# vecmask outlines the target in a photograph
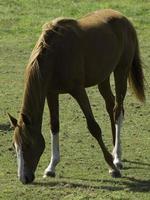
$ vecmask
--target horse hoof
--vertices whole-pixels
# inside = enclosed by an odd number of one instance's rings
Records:
[[[55,172],[48,171],[46,172],[45,173],[43,177],[43,178],[50,177],[55,177],[56,176]]]
[[[115,178],[120,178],[121,176],[121,174],[119,170],[110,170],[109,172],[112,177]]]

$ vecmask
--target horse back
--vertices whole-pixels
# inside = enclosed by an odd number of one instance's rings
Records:
[[[119,64],[122,59],[124,63],[129,63],[129,59],[133,58],[133,54],[135,49],[135,31],[132,25],[128,19],[119,12],[109,9],[105,9],[103,10],[99,10],[85,16],[78,21],[83,32],[83,37],[82,42],[84,55],[85,81],[85,86],[89,86],[97,84],[103,82],[110,74]]]
[[[78,20],[64,19],[58,20],[55,26],[56,29],[59,33],[56,38],[56,52],[53,84],[60,90],[64,91],[68,91],[77,85],[83,85],[86,87],[98,84],[106,79],[115,68],[119,62],[120,59],[124,51],[124,42],[128,43],[127,35],[133,35],[127,32],[133,32],[129,29],[133,29],[129,21],[119,12],[108,9],[104,10],[97,11],[85,16]]]

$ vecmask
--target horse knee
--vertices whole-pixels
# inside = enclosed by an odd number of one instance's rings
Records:
[[[99,126],[95,120],[93,119],[91,119],[87,121],[87,126],[90,132],[94,138],[99,139],[101,136],[101,130]]]

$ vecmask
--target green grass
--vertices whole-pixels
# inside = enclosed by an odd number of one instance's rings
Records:
[[[150,26],[150,2],[147,0],[95,0],[44,0],[46,1],[38,0],[8,0],[6,1],[0,0],[0,199],[5,200],[19,200],[32,199],[45,200],[49,199],[80,200],[102,199],[121,200],[135,199],[150,200],[150,116],[150,87],[150,70],[149,66],[150,60],[150,44],[149,42],[150,34],[149,30]],[[50,148],[49,119],[47,105],[45,108],[43,124],[43,132],[46,142],[46,149],[42,156],[36,172],[36,179],[34,183],[30,185],[22,185],[17,179],[17,169],[16,156],[11,144],[13,132],[9,129],[9,124],[7,116],[7,111],[17,116],[19,112],[22,98],[23,88],[24,70],[28,60],[31,51],[41,31],[41,26],[47,21],[60,16],[68,16],[77,18],[91,11],[102,8],[111,8],[116,9],[124,13],[135,25],[140,43],[141,54],[145,65],[144,69],[146,81],[146,91],[147,101],[145,105],[141,105],[135,98],[130,90],[128,90],[125,105],[125,117],[124,126],[122,132],[123,157],[124,163],[123,177],[119,179],[113,179],[109,176],[107,167],[97,144],[87,131],[84,117],[76,103],[69,95],[62,95],[60,98],[60,110],[61,132],[60,136],[61,152],[61,161],[57,169],[57,177],[53,179],[42,179],[44,169],[47,167],[50,155]],[[111,151],[111,141],[110,126],[103,100],[95,87],[87,89],[95,116],[102,128],[105,142]]]

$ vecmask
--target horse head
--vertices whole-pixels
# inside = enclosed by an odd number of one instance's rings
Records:
[[[23,114],[22,113],[18,122],[14,117],[13,117],[9,114],[10,121],[14,128],[14,137],[13,142],[16,152],[17,156],[18,170],[18,177],[20,181],[24,184],[26,184],[31,183],[34,179],[35,178],[34,174],[38,164],[40,158],[45,148],[45,143],[44,139],[42,135],[38,130],[37,127],[35,127],[27,116]]]

